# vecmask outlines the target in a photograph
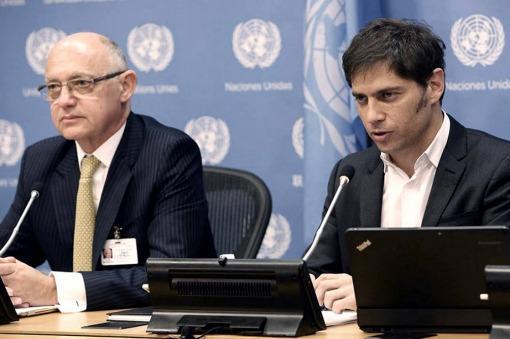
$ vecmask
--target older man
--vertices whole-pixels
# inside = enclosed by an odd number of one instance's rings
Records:
[[[129,69],[122,52],[115,43],[103,36],[93,33],[77,33],[64,38],[55,45],[48,56],[44,85],[40,86],[41,94],[49,101],[53,123],[62,135],[41,141],[27,148],[22,160],[18,186],[14,202],[0,226],[0,244],[5,243],[21,213],[33,187],[42,187],[40,197],[34,204],[14,243],[6,253],[11,256],[0,259],[0,274],[14,304],[23,306],[57,304],[62,311],[74,311],[147,305],[149,301],[148,294],[140,288],[147,279],[144,264],[148,257],[214,257],[215,251],[207,215],[207,205],[203,189],[201,160],[198,148],[191,138],[178,130],[166,127],[149,117],[131,113],[131,98],[136,87],[137,77],[134,71]],[[48,277],[33,268],[47,260],[53,272]],[[102,255],[104,248],[111,252],[111,258]]]

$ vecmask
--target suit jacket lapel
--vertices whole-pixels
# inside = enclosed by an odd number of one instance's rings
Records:
[[[381,216],[382,198],[384,182],[384,177],[383,164],[379,157],[380,152],[375,148],[377,151],[375,157],[368,161],[367,169],[367,173],[363,178],[360,190],[360,227],[379,227],[381,223]]]
[[[95,269],[97,263],[103,246],[108,236],[118,214],[123,197],[132,176],[132,168],[135,163],[144,139],[144,128],[143,123],[139,117],[131,113],[127,121],[126,127],[124,134],[118,147],[109,170],[96,216],[96,224],[93,249],[93,269]]]
[[[59,230],[59,234],[61,243],[68,244],[72,248],[75,218],[76,197],[80,173],[77,158],[76,149],[73,141],[72,144],[65,153],[61,161],[56,165],[55,169],[56,175],[52,175],[52,182],[48,185],[50,189],[53,202],[53,206],[55,211],[56,224]]]
[[[456,188],[465,168],[465,164],[464,159],[467,153],[467,147],[466,132],[465,128],[449,115],[450,121],[450,130],[448,140],[440,160],[435,176],[422,222],[422,226],[429,226],[438,225],[440,219],[452,195]]]

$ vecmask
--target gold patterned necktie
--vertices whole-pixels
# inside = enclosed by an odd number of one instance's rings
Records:
[[[100,161],[92,155],[83,158],[81,164],[81,173],[79,181],[76,204],[76,213],[74,234],[73,261],[73,271],[92,271],[92,251],[96,217],[96,212],[94,204],[92,190],[93,182],[92,178],[94,173],[100,165]]]

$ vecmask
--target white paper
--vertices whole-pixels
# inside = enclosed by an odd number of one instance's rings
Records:
[[[357,317],[357,313],[355,311],[345,310],[340,313],[336,313],[332,311],[328,310],[323,310],[322,313],[326,326],[332,326],[337,325],[344,324],[356,321]]]
[[[47,306],[37,306],[22,308],[16,308],[17,315],[22,317],[35,315],[47,313],[57,311],[57,306],[55,305],[51,305]]]
[[[149,322],[151,319],[151,315],[110,315],[107,317],[107,321],[132,321]]]

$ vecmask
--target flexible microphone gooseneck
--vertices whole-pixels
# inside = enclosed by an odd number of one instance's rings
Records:
[[[12,232],[11,235],[6,243],[2,248],[0,251],[0,257],[3,257],[4,254],[10,246],[14,240],[20,228],[20,227],[29,211],[34,201],[38,198],[40,194],[39,191],[41,190],[42,184],[37,183],[33,186],[33,190],[31,191],[30,198],[24,210]]]
[[[343,188],[347,185],[354,175],[355,171],[354,167],[350,165],[346,165],[340,172],[339,185],[334,196],[324,217],[320,225],[315,234],[312,244],[303,257],[303,261],[307,261],[315,249],[318,243],[329,217],[333,210],[335,206],[339,196]]]

